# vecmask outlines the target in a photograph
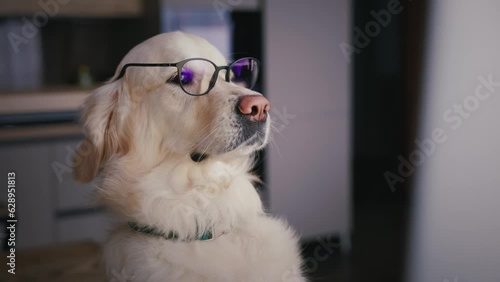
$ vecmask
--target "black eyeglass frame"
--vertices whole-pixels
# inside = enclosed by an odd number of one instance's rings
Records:
[[[233,65],[239,61],[243,60],[248,59],[255,61],[257,65],[257,76],[260,72],[260,67],[261,63],[258,59],[251,57],[244,57],[236,60],[230,64],[226,66],[218,66],[213,62],[205,58],[192,58],[186,59],[176,63],[129,63],[124,65],[121,70],[115,81],[122,78],[125,74],[128,67],[177,67],[177,74],[179,78],[183,67],[187,62],[195,60],[201,60],[206,61],[210,63],[214,66],[215,70],[210,81],[208,89],[204,92],[200,94],[192,94],[187,91],[184,87],[182,83],[179,84],[182,90],[187,94],[191,96],[200,96],[205,95],[212,90],[216,83],[218,75],[221,70],[226,70],[226,74],[225,78],[226,82],[230,82],[230,76],[231,72],[229,71]],[[254,83],[247,89],[251,89],[255,86],[258,76]]]

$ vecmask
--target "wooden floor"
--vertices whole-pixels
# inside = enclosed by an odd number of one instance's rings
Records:
[[[7,273],[6,253],[1,253],[0,262],[0,281],[11,282],[88,282],[102,282],[107,281],[104,271],[101,266],[100,261],[100,248],[97,244],[90,242],[82,242],[55,246],[26,251],[20,251],[16,252],[16,271],[15,275]]]

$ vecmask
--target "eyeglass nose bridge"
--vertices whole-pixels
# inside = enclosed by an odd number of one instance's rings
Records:
[[[229,77],[230,79],[230,66],[216,66],[216,68],[209,85],[209,91],[215,86],[218,76],[219,72],[222,70],[226,70],[226,73],[225,78],[226,82],[230,82]]]

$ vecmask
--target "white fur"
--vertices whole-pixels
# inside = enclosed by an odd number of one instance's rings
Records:
[[[92,94],[84,106],[83,117],[86,139],[77,152],[76,178],[87,182],[97,176],[97,198],[123,220],[111,234],[104,248],[103,256],[110,281],[184,281],[188,282],[283,281],[293,282],[306,281],[302,274],[297,237],[284,221],[265,214],[259,196],[251,183],[257,179],[247,172],[252,168],[252,152],[263,147],[268,140],[270,117],[263,129],[266,133],[265,138],[254,144],[245,142],[235,149],[227,149],[240,132],[235,124],[234,107],[239,96],[261,94],[226,82],[221,77],[212,91],[205,96],[193,97],[186,94],[177,86],[165,82],[168,77],[175,73],[175,68],[130,68],[122,79],[110,82]],[[204,57],[220,65],[228,65],[222,55],[204,39],[184,33],[177,32],[158,35],[142,43],[130,51],[118,68],[117,73],[126,62],[174,62],[193,57]],[[150,226],[165,233],[175,231],[182,240],[192,238],[197,231],[212,230],[216,238],[210,241],[177,241],[135,232],[126,224],[127,220]],[[209,157],[200,163],[192,161],[189,154],[193,151],[207,153]]]

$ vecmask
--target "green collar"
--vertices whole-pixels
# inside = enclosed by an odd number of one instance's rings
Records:
[[[175,240],[173,241],[179,240],[177,232],[171,231],[166,234],[158,230],[154,227],[148,226],[141,226],[135,222],[128,222],[128,224],[134,231],[139,232],[155,237],[161,237],[168,240]],[[211,230],[207,230],[209,231],[206,231],[200,235],[196,231],[197,235],[193,238],[182,240],[180,241],[195,241],[193,240],[208,241],[213,240],[214,238],[213,232]]]

